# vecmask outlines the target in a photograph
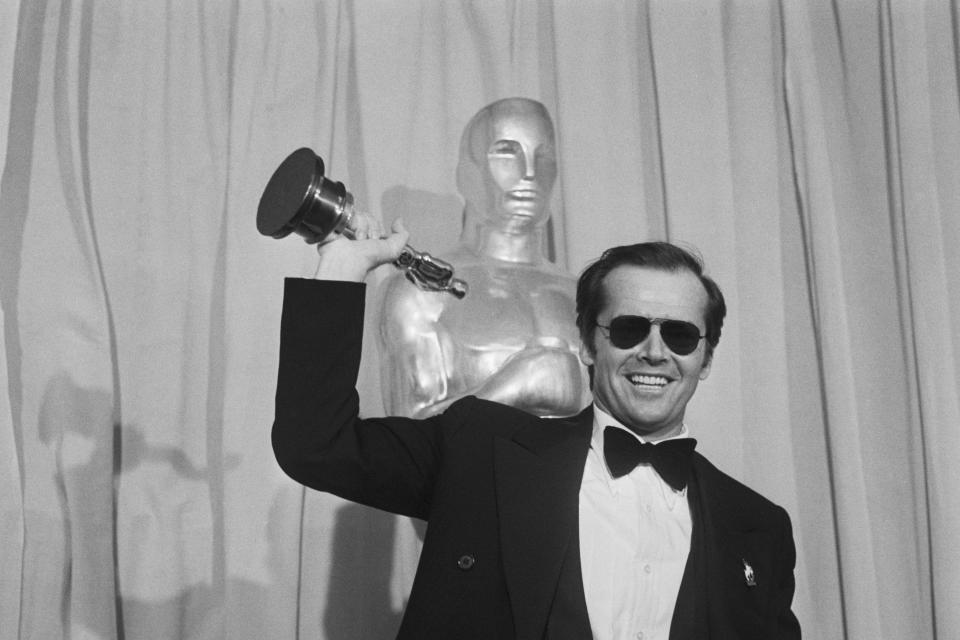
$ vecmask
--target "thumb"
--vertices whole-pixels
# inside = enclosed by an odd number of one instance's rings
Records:
[[[406,245],[409,238],[409,233],[406,229],[402,219],[398,218],[392,222],[390,235],[386,237],[387,244],[392,255],[392,259],[398,257]]]

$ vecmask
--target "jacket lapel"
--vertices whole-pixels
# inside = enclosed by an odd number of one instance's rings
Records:
[[[762,632],[753,634],[751,626],[757,622],[760,603],[755,600],[764,590],[748,584],[744,562],[764,574],[771,567],[769,538],[761,523],[753,522],[752,514],[743,513],[744,506],[733,495],[717,488],[726,485],[713,475],[719,473],[697,454],[694,464],[689,496],[693,525],[691,547],[671,627],[670,640],[700,640],[713,637],[763,638]]]
[[[707,586],[707,564],[709,534],[705,530],[710,519],[704,515],[704,508],[697,474],[693,473],[688,486],[688,502],[691,513],[692,525],[691,546],[678,595],[669,633],[670,640],[703,640],[709,638],[706,610]]]
[[[578,521],[578,497],[592,426],[592,409],[588,408],[572,419],[544,420],[534,419],[519,429],[511,439],[501,438],[495,444],[495,468],[501,544],[507,587],[514,614],[517,640],[542,639],[567,547],[574,540]]]

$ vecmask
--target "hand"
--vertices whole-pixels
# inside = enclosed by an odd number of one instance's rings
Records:
[[[320,257],[315,279],[352,281],[362,282],[370,271],[384,264],[394,261],[400,254],[406,244],[409,235],[399,218],[393,222],[391,234],[384,236],[381,222],[364,213],[356,213],[351,221],[355,240],[351,240],[338,236],[331,240],[318,245],[317,250]]]

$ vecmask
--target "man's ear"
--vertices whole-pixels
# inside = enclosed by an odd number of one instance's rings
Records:
[[[710,372],[712,365],[713,355],[712,350],[706,357],[698,375],[699,380],[705,380],[708,376]]]
[[[594,365],[594,355],[590,347],[581,340],[579,347],[579,356],[580,360],[584,365],[588,367]]]

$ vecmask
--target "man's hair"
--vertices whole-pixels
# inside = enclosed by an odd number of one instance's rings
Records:
[[[583,271],[578,281],[576,297],[577,324],[581,339],[591,353],[595,350],[594,339],[598,314],[608,302],[603,280],[616,267],[627,265],[676,272],[686,270],[696,275],[707,293],[707,303],[703,313],[706,330],[706,362],[710,361],[720,338],[726,307],[723,295],[719,287],[709,276],[705,275],[701,258],[687,250],[667,242],[647,242],[614,247],[607,250]]]

